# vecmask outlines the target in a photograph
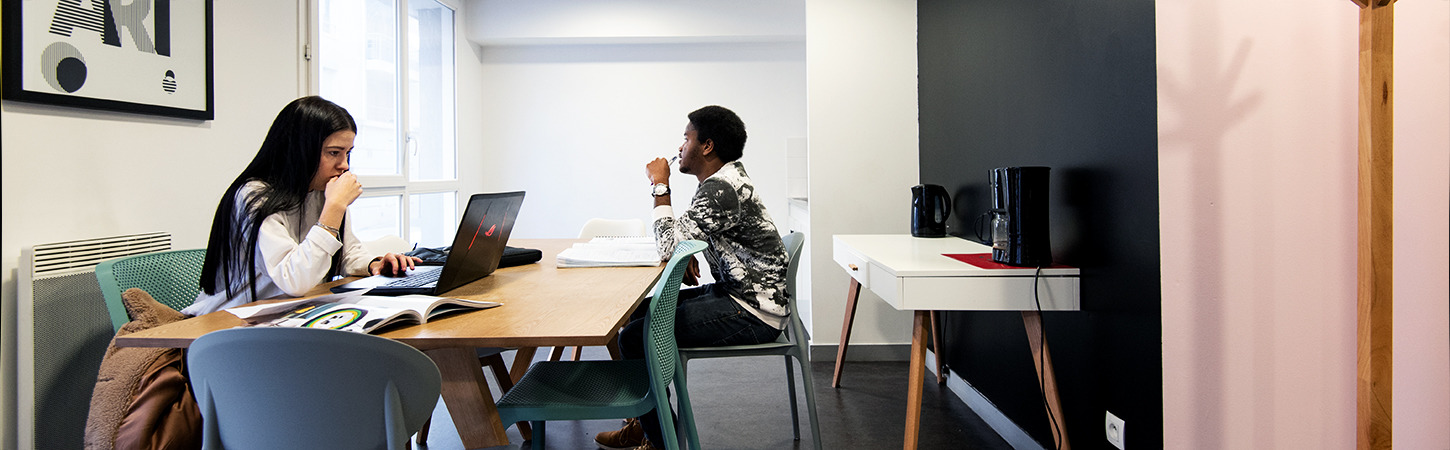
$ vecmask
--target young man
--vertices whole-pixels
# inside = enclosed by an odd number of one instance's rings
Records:
[[[654,205],[653,231],[661,258],[668,258],[679,241],[700,240],[710,244],[704,254],[716,283],[680,291],[676,320],[676,339],[680,348],[753,344],[775,341],[789,320],[788,296],[785,286],[788,258],[779,234],[739,160],[746,138],[745,125],[734,112],[719,106],[707,106],[689,114],[683,144],[679,149],[679,172],[694,176],[700,184],[683,215],[675,219],[670,194],[670,163],[661,157],[646,164],[646,174],[653,187]],[[640,449],[665,448],[656,411],[637,419],[631,419],[622,430],[600,433],[595,440],[602,449]],[[639,308],[620,334],[620,349],[626,359],[644,359],[643,336],[647,313],[646,308]],[[692,262],[684,284],[697,285],[698,266]]]

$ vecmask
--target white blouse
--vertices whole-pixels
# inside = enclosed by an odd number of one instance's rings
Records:
[[[350,213],[345,213],[341,242],[326,230],[316,226],[325,202],[323,191],[309,192],[299,208],[273,214],[265,218],[259,229],[256,264],[256,292],[260,299],[301,296],[322,282],[331,267],[333,254],[343,250],[342,265],[344,274],[365,275],[373,255],[368,255],[351,229]],[[234,280],[230,289],[237,295],[228,297],[225,289],[219,289],[215,296],[201,292],[194,303],[180,312],[195,316],[245,304],[252,301],[245,274]],[[246,200],[265,185],[260,181],[251,181],[240,188],[236,196],[236,216],[245,227]],[[219,287],[225,282],[219,273],[217,283]]]

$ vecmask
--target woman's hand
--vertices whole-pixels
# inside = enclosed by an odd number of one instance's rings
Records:
[[[327,183],[324,193],[325,199],[325,205],[339,207],[344,209],[358,198],[362,191],[362,186],[357,180],[356,175],[349,171],[335,177],[331,178]]]
[[[377,258],[369,264],[369,274],[376,275],[401,276],[405,275],[407,271],[415,268],[417,264],[423,261],[419,258],[413,257],[395,253],[388,253]]]

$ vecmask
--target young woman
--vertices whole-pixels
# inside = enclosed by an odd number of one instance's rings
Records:
[[[380,256],[367,255],[349,226],[347,208],[361,193],[362,187],[347,166],[358,127],[346,109],[316,96],[293,100],[278,114],[253,161],[227,188],[215,212],[200,283],[202,290],[194,304],[181,312],[196,316],[262,299],[299,296],[338,275],[397,274],[413,268],[419,259],[393,253]]]

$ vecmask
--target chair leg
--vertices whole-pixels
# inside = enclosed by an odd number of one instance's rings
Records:
[[[559,361],[561,358],[564,351],[565,347],[560,346],[556,346],[552,348],[548,361]]]
[[[788,355],[783,357],[787,374],[787,382],[792,420],[793,428],[794,440],[800,441],[800,427],[798,417],[798,411],[797,400],[794,377],[794,371],[791,359]]]
[[[801,366],[801,371],[803,372],[804,390],[806,394],[806,404],[808,416],[810,421],[814,444],[813,446],[815,450],[822,450],[823,446],[822,441],[817,413],[816,402],[814,396],[814,387],[812,369],[807,358],[797,356],[796,360]]]
[[[424,423],[419,431],[416,436],[416,442],[420,445],[426,444],[427,438],[431,424],[431,415]]]
[[[680,448],[679,441],[679,437],[676,431],[676,425],[672,413],[669,409],[669,402],[666,398],[664,401],[664,411],[657,407],[656,412],[660,422],[661,431],[665,442],[663,444],[666,450],[675,450]],[[683,411],[688,401],[687,396],[681,392],[680,400],[681,404],[680,409]],[[684,413],[682,412],[680,420],[684,421]],[[690,447],[694,444],[686,444]],[[685,434],[689,434],[688,430]]]
[[[582,346],[574,346],[573,359],[575,361],[580,361],[582,357]]]
[[[500,354],[495,354],[479,358],[481,364],[490,368],[500,387],[500,397],[511,389],[514,384],[509,372],[509,368]],[[531,439],[531,429],[529,423],[525,421],[516,422],[521,437],[526,440]]]
[[[531,450],[542,450],[546,448],[545,439],[545,421],[531,421],[534,430],[538,432],[533,434],[530,447]]]
[[[687,387],[687,359],[682,356],[679,360],[679,365],[675,379],[675,391],[678,398],[679,423],[684,429],[687,447],[692,450],[701,450],[701,446]]]

